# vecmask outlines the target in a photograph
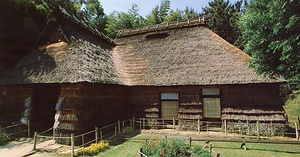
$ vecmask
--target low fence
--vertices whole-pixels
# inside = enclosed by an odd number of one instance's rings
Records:
[[[138,119],[137,123],[139,123],[139,130],[156,129],[171,129],[175,132],[176,130],[183,131],[194,131],[199,133],[202,132],[208,132],[212,131],[217,132],[221,132],[226,134],[233,133],[243,135],[260,138],[260,136],[270,137],[277,136],[289,136],[295,138],[299,140],[299,125],[297,122],[293,123],[289,123],[285,124],[273,122],[247,121],[241,121],[235,122],[223,120],[222,122],[203,121],[199,119],[193,120],[189,120],[175,119],[167,121],[163,119],[159,118],[136,118]]]
[[[134,125],[134,117],[133,119],[123,120],[125,121],[120,121],[120,120],[115,123],[103,127],[97,128],[99,127],[95,127],[95,129],[85,133],[78,135],[74,135],[74,133],[73,133],[68,137],[63,137],[55,136],[55,129],[51,128],[41,133],[35,132],[34,137],[34,142],[33,149],[36,150],[37,148],[38,141],[43,141],[39,139],[47,140],[51,140],[60,141],[58,140],[70,141],[69,144],[71,147],[71,156],[73,157],[75,154],[75,142],[80,144],[76,145],[78,147],[84,147],[91,144],[92,143],[96,143],[100,141],[101,140],[107,139],[119,133],[124,133],[128,131],[128,128],[132,130],[135,126]],[[50,136],[48,135],[49,133],[53,135]]]
[[[221,132],[226,134],[233,133],[250,136],[253,136],[258,139],[262,136],[274,136],[278,134],[283,135],[293,135],[299,140],[299,127],[298,123],[292,124],[281,124],[281,127],[294,127],[295,132],[288,132],[285,130],[278,131],[275,129],[266,129],[266,126],[271,126],[276,125],[272,123],[269,125],[262,125],[266,123],[256,122],[227,122],[226,120],[221,122],[201,121],[200,119],[194,120],[187,120],[181,121],[177,119],[173,118],[173,120],[166,120],[159,118],[135,118],[131,119],[120,121],[120,120],[115,123],[99,128],[95,126],[95,129],[85,133],[78,135],[74,135],[73,133],[68,137],[60,137],[55,135],[55,130],[51,128],[41,133],[35,132],[34,137],[34,144],[33,149],[36,149],[38,139],[52,139],[56,141],[62,140],[69,141],[69,145],[71,146],[71,156],[73,157],[74,153],[75,141],[79,142],[78,147],[84,147],[92,143],[97,142],[104,139],[107,139],[119,133],[123,133],[127,131],[127,129],[138,129],[142,130],[153,129],[170,129],[175,132],[176,130],[183,131],[193,131],[199,133],[206,132],[208,133],[212,131],[217,132]],[[208,145],[211,149],[210,152],[216,157],[219,153],[213,151],[212,146]],[[48,132],[53,132],[52,136],[47,136]],[[190,144],[192,140],[190,137]],[[143,155],[142,152],[139,154]]]
[[[21,124],[15,124],[3,127],[0,126],[0,134],[2,133],[6,133],[10,138],[14,138],[27,137],[25,136],[30,137],[30,120],[29,122],[28,120],[27,125]]]

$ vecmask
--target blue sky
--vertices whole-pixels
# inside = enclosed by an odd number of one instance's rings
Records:
[[[138,5],[140,12],[138,13],[144,17],[150,13],[153,8],[157,5],[160,5],[161,1],[162,0],[99,0],[104,9],[105,14],[109,14],[115,10],[117,11],[124,12],[128,12],[128,11],[134,3]],[[177,9],[182,10],[186,8],[186,7],[193,8],[198,12],[202,12],[202,8],[208,6],[208,2],[213,1],[211,0],[170,0],[171,4],[171,9],[175,10]],[[232,4],[236,2],[238,0],[229,0]]]

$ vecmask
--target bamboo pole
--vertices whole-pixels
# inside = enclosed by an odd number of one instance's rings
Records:
[[[38,132],[35,132],[34,135],[34,141],[33,150],[36,150],[37,138],[37,136]]]
[[[99,140],[98,127],[95,127],[95,138],[97,144]]]
[[[295,123],[295,129],[296,135],[296,139],[299,140],[299,136],[298,125],[296,121]]]
[[[74,157],[74,133],[72,133],[71,136],[71,157]]]

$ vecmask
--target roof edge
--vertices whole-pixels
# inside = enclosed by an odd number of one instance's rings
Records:
[[[116,45],[115,41],[96,28],[93,27],[89,25],[82,20],[80,20],[74,15],[69,14],[66,10],[55,1],[53,0],[48,0],[48,1],[54,8],[56,10],[66,18],[77,24],[85,29],[90,32],[101,38],[111,44]]]
[[[117,38],[129,36],[146,33],[159,31],[175,29],[180,28],[188,27],[192,27],[202,25],[206,26],[206,23],[207,19],[211,18],[211,15],[207,15],[205,16],[204,16],[192,19],[188,19],[177,21],[170,22],[165,24],[158,24],[146,26],[143,26],[135,28],[125,29],[117,30],[117,35],[116,33]]]

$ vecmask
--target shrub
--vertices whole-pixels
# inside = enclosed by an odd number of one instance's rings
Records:
[[[210,155],[208,152],[209,151],[202,150],[201,147],[198,146],[198,147],[195,146],[191,148],[188,145],[183,139],[179,138],[163,138],[161,139],[145,141],[142,142],[142,149],[144,154],[150,157],[162,156],[167,157],[178,157],[195,156],[193,157],[201,156],[201,157],[207,153]]]
[[[97,143],[93,144],[92,144],[88,147],[84,147],[80,148],[77,152],[77,156],[84,155],[88,155],[90,156],[98,154],[100,152],[104,151],[109,148],[109,143],[106,141],[102,140]]]
[[[10,136],[6,133],[0,133],[0,145],[4,144],[10,141]]]

